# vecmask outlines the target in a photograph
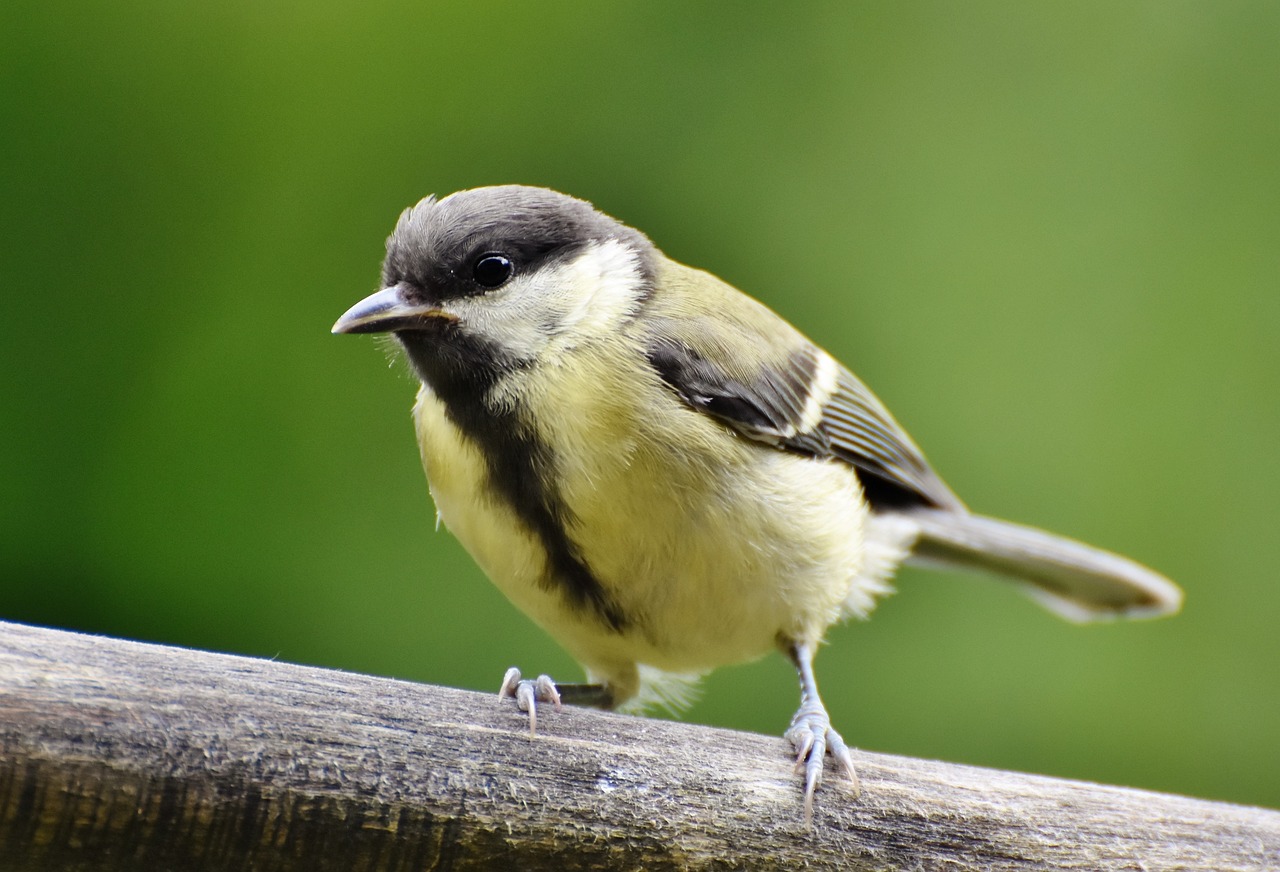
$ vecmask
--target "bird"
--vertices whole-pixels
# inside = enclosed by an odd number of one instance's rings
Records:
[[[386,244],[379,289],[347,310],[331,328],[334,334],[390,333],[420,382],[412,417],[436,514],[503,594],[582,664],[588,681],[570,685],[508,669],[499,696],[514,699],[536,730],[538,706],[572,703],[610,709],[670,698],[718,666],[750,661],[779,649],[793,662],[800,683],[800,704],[786,732],[803,785],[803,814],[808,825],[830,755],[855,795],[860,789],[852,751],[831,722],[813,669],[816,650],[832,624],[869,615],[902,563],[984,572],[1011,580],[1050,610],[1071,621],[1169,615],[1181,608],[1182,590],[1162,575],[1124,557],[1040,530],[972,513],[931,467],[915,443],[863,381],[774,311],[715,276],[667,258],[646,235],[577,198],[540,187],[497,184],[424,199],[404,210]]]

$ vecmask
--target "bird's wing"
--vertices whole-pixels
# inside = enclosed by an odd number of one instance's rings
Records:
[[[836,457],[857,468],[869,502],[876,509],[902,509],[922,506],[963,510],[963,504],[932,469],[919,449],[871,391],[853,373],[797,333],[787,349],[749,367],[744,361],[761,361],[760,349],[773,347],[743,323],[735,330],[699,329],[696,322],[668,323],[667,329],[650,337],[646,350],[649,361],[669,387],[691,406],[727,424],[745,436],[787,450],[819,457]]]

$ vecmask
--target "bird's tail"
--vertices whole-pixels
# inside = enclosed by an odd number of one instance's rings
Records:
[[[946,510],[920,509],[902,513],[918,526],[918,535],[908,562],[997,574],[1026,584],[1026,591],[1048,608],[1066,619],[1079,622],[1120,617],[1145,618],[1174,614],[1180,608],[1183,596],[1181,589],[1160,574],[1126,558],[1057,535],[992,518]]]

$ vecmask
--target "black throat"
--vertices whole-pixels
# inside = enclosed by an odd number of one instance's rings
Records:
[[[489,491],[510,505],[521,522],[538,538],[547,553],[548,567],[541,584],[548,590],[560,588],[573,604],[591,609],[600,621],[617,633],[628,629],[630,622],[594,575],[565,530],[571,515],[554,484],[554,453],[526,421],[522,407],[505,403],[495,409],[487,399],[501,380],[536,364],[508,359],[496,350],[452,330],[446,337],[408,332],[397,334],[419,378],[442,400],[448,417],[479,450],[487,466]]]

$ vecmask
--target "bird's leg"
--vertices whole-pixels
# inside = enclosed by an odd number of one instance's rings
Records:
[[[801,703],[785,735],[796,751],[796,768],[805,772],[804,813],[806,827],[811,823],[815,790],[822,780],[825,754],[830,751],[850,778],[855,797],[860,791],[859,780],[848,748],[839,734],[832,728],[829,716],[819,695],[812,663],[814,653],[812,644],[801,642],[790,642],[785,649],[797,668],[801,686]]]
[[[535,679],[522,679],[520,669],[512,666],[505,674],[499,693],[499,699],[514,698],[520,710],[528,713],[531,735],[536,733],[538,703],[552,703],[558,712],[564,703],[608,709],[613,708],[613,693],[606,684],[558,684],[545,674]]]

